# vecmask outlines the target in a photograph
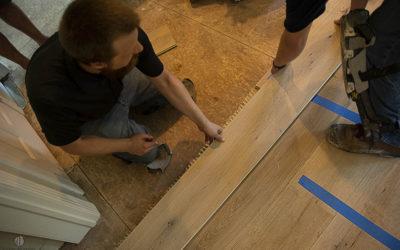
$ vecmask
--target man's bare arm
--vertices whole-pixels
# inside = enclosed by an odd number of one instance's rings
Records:
[[[129,138],[118,138],[114,139],[110,138],[106,138],[95,136],[83,136],[71,143],[60,147],[68,153],[72,154],[81,155],[100,155],[109,154],[117,152],[127,152],[131,154],[138,155],[143,155],[150,151],[155,145],[154,139],[151,135],[143,134],[138,134]]]
[[[214,138],[222,142],[224,139],[222,135],[222,128],[208,120],[208,119],[199,108],[192,99],[188,92],[180,80],[173,75],[165,68],[161,75],[157,77],[149,77],[150,80],[155,86],[168,100],[172,105],[196,123],[200,130],[202,130],[206,135],[206,141],[209,142]]]

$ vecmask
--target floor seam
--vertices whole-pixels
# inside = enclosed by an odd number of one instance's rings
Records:
[[[175,13],[180,15],[193,21],[207,28],[224,36],[245,46],[251,49],[269,57],[272,59],[274,58],[273,56],[257,48],[253,47],[248,44],[241,41],[233,37],[228,34],[224,33],[223,32],[216,29],[195,19],[192,18],[166,6],[161,4],[154,1],[151,1],[151,2],[164,8]]]
[[[78,167],[82,172],[89,182],[95,189],[97,192],[109,206],[112,210],[118,217],[127,228],[128,228],[129,232],[133,231],[132,230],[129,226],[118,213],[113,207],[109,201],[106,198],[100,191],[97,187],[85,172],[77,162],[76,164]]]

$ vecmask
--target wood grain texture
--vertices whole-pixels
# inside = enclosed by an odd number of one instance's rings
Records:
[[[354,154],[349,154],[328,146],[326,143],[321,145],[310,160],[310,164],[305,168],[311,178],[345,203],[378,226],[398,239],[400,238],[400,215],[398,211],[400,207],[400,182],[398,181],[400,177],[400,163],[398,159]],[[363,249],[386,249],[386,247],[339,214],[337,214],[331,223],[321,235],[312,247],[312,249],[346,248]],[[311,165],[318,160],[318,164],[316,171],[312,171]],[[327,175],[327,171],[331,171],[329,181],[320,175]]]
[[[299,178],[304,174],[385,230],[399,239],[400,233],[400,217],[397,211],[400,206],[399,191],[399,182],[400,164],[398,159],[387,159],[374,156],[347,153],[330,146],[324,139],[327,129],[331,123],[343,122],[341,118],[316,104],[311,103],[281,139],[222,207],[186,247],[186,249],[326,249],[386,249],[383,245],[316,198],[298,184]],[[336,75],[319,94],[343,106],[352,105],[344,93],[341,70]]]
[[[239,190],[241,197],[254,191],[247,187],[262,186],[265,191],[257,193],[250,204],[243,204],[242,212],[234,216],[230,215],[232,219],[224,223],[227,227],[221,228],[221,224],[213,223],[214,227],[207,228],[211,223],[206,226],[200,236],[202,241],[195,240],[188,245],[187,249],[321,249],[340,249],[344,248],[367,249],[383,249],[384,246],[315,197],[298,184],[299,177],[305,175],[370,220],[396,237],[400,237],[399,216],[395,208],[399,203],[399,183],[393,181],[399,177],[400,167],[398,160],[394,159],[383,159],[379,157],[352,154],[336,149],[324,140],[300,169],[296,163],[285,167],[293,167],[299,171],[289,180],[285,174],[288,170],[274,171],[270,169],[272,165],[265,161],[259,164],[257,168],[263,168],[263,174],[253,172],[252,176],[248,178],[249,184]],[[223,216],[227,219],[227,212],[234,202],[228,202],[213,219],[217,216],[220,223]],[[284,190],[271,201],[267,194],[275,195],[276,190],[280,191],[284,185]],[[238,226],[235,221],[245,222]],[[271,181],[276,185],[269,185]],[[264,174],[270,171],[270,175]]]
[[[169,29],[168,26],[164,25],[148,33],[149,40],[151,41],[153,48],[155,52],[158,56],[176,47],[177,46],[175,41],[171,34]]]
[[[310,243],[314,242],[319,232],[325,228],[332,215],[314,206],[311,199],[303,194],[299,196],[303,201],[296,200],[296,192],[291,188],[287,191],[287,186],[299,170],[312,155],[325,137],[325,130],[329,125],[337,120],[337,116],[314,103],[310,103],[305,110],[266,156],[260,162],[255,169],[228,200],[187,246],[187,249],[230,249],[234,248],[255,249],[274,249],[297,240],[301,238],[304,243]],[[323,96],[329,95],[331,100],[344,106],[348,103],[348,99],[344,92],[342,77],[342,72],[338,71],[319,94]],[[301,215],[300,207],[304,207],[311,206],[313,211],[319,211],[320,215],[315,217],[321,221],[316,230],[306,235],[301,231],[308,230],[307,226],[308,222]],[[310,220],[308,212],[303,215]],[[296,230],[295,224],[299,224]]]
[[[141,222],[121,245],[119,249],[176,249],[184,247],[232,193],[288,127],[303,109],[314,95],[338,67],[340,60],[339,35],[332,21],[335,16],[327,11],[315,24],[309,38],[309,42],[302,55],[284,70],[269,80],[266,80],[267,74],[260,81],[266,81],[264,85],[243,108],[224,131],[226,142],[222,144],[215,142],[203,153],[184,175],[169,191]],[[338,5],[343,4],[339,1],[331,1]]]

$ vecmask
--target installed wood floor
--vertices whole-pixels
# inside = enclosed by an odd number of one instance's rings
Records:
[[[351,123],[312,102],[263,160],[213,217],[192,240],[187,246],[187,249],[346,249],[386,249],[385,246],[370,236],[308,192],[298,182],[301,176],[305,175],[377,225],[399,239],[400,235],[400,163],[398,159],[348,153],[337,149],[328,144],[326,140],[326,131],[331,123]],[[346,98],[344,93],[341,72],[336,75],[319,94],[345,107],[351,105],[350,109],[354,109],[354,105]]]

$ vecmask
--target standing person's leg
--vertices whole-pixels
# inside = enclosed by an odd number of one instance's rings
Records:
[[[0,55],[18,64],[25,69],[27,68],[29,61],[29,59],[27,58],[18,51],[11,43],[6,37],[6,36],[1,33],[0,34]],[[2,13],[6,10],[11,3],[11,0],[0,0],[0,17],[2,17]]]
[[[0,55],[18,64],[25,69],[26,69],[29,63],[29,59],[27,58],[16,49],[5,36],[1,33],[0,34]]]
[[[47,37],[42,34],[32,23],[22,10],[16,5],[10,1],[3,1],[1,2],[10,2],[7,4],[0,4],[0,18],[10,25],[21,31],[36,41],[40,45],[46,41]]]
[[[367,58],[368,68],[382,68],[396,63],[400,63],[400,1],[394,0],[387,0],[371,15],[370,24],[375,31],[376,39],[375,45],[367,49]],[[373,108],[377,114],[390,120],[395,123],[400,124],[400,72],[394,74],[385,76],[384,77],[369,81],[369,94]],[[400,147],[400,131],[396,131],[391,133],[384,133],[381,137],[382,141],[394,146]]]
[[[121,93],[118,101],[114,106],[111,111],[102,118],[98,120],[85,123],[82,129],[82,135],[94,135],[109,138],[127,138],[137,134],[147,134],[148,132],[146,128],[142,125],[137,123],[129,118],[129,110],[131,106],[138,105],[152,98],[161,99],[160,94],[151,84],[145,76],[135,67],[123,80],[124,87]],[[158,146],[156,146],[149,152],[143,156],[132,155],[125,152],[121,152],[115,153],[115,155],[128,161],[147,164],[153,161],[157,156],[158,150]]]
[[[311,27],[313,21],[325,11],[325,7],[327,0],[286,0],[286,17],[284,24],[285,29],[282,33],[278,50],[271,69],[271,73],[276,73],[287,64],[299,56],[305,47]]]
[[[277,54],[273,62],[271,73],[277,73],[280,69],[293,60],[299,56],[305,47],[308,37],[309,32],[312,24],[309,24],[308,26],[301,30],[297,32],[290,32],[285,29],[281,36]]]
[[[368,68],[383,68],[394,63],[400,63],[400,26],[398,25],[400,22],[400,2],[396,0],[387,0],[371,15],[370,24],[375,31],[376,39],[375,44],[371,47],[367,48],[367,60]],[[381,140],[371,145],[369,140],[363,136],[363,129],[361,125],[354,125],[336,124],[331,126],[328,135],[328,141],[333,145],[343,150],[350,152],[376,154],[383,156],[400,156],[400,132],[385,133],[381,135]],[[369,81],[369,95],[372,106],[377,115],[381,116],[399,124],[400,118],[400,73],[390,75],[374,80]]]

